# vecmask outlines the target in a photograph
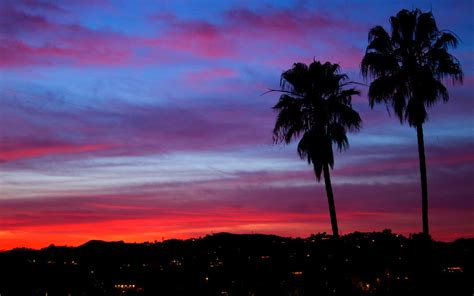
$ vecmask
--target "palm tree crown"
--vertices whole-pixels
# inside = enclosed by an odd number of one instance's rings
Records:
[[[391,104],[394,111],[401,121],[407,121],[411,127],[423,124],[427,119],[427,113],[426,108],[432,105],[441,98],[446,102],[449,98],[448,91],[441,81],[445,78],[451,77],[454,82],[463,80],[463,74],[459,61],[447,51],[451,47],[456,47],[459,39],[451,32],[440,31],[431,12],[423,13],[417,9],[412,11],[402,10],[395,16],[390,18],[391,28],[391,36],[387,33],[383,27],[377,26],[371,29],[369,33],[367,50],[361,64],[362,75],[366,78],[370,76],[374,79],[369,88],[369,100],[372,107],[377,103]]]
[[[280,83],[283,93],[278,102],[273,108],[279,112],[276,121],[273,133],[275,143],[281,142],[290,143],[292,139],[301,138],[297,148],[299,156],[303,159],[307,159],[308,163],[313,164],[316,176],[319,181],[324,164],[333,168],[334,162],[332,144],[334,143],[341,151],[349,147],[346,131],[358,131],[361,126],[361,119],[358,113],[351,107],[351,97],[360,93],[354,88],[343,88],[347,83],[348,76],[340,73],[340,65],[327,62],[322,65],[319,61],[315,61],[308,66],[302,63],[295,63],[292,68],[282,74]]]

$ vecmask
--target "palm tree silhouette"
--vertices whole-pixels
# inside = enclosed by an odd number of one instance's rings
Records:
[[[318,60],[308,65],[301,63],[295,63],[292,68],[284,72],[281,76],[280,87],[281,96],[277,104],[272,108],[278,112],[273,134],[274,143],[284,143],[288,144],[294,139],[301,138],[296,149],[301,159],[305,159],[313,166],[317,181],[320,181],[322,171],[324,175],[325,186],[328,199],[332,230],[334,237],[339,237],[334,200],[330,176],[329,167],[333,168],[334,158],[332,144],[334,143],[340,151],[347,149],[349,144],[346,132],[351,131],[358,131],[361,126],[361,119],[358,113],[352,109],[351,100],[353,95],[359,95],[359,91],[353,88],[343,88],[349,84],[347,75],[340,73],[340,65],[327,62],[322,65]]]
[[[447,31],[440,31],[437,27],[435,19],[431,12],[422,13],[419,9],[413,11],[401,10],[397,15],[390,18],[391,28],[391,36],[387,33],[383,27],[377,26],[371,29],[368,35],[369,44],[361,63],[361,71],[366,80],[369,76],[374,79],[370,85],[368,95],[371,108],[377,103],[384,103],[391,106],[401,123],[408,122],[409,126],[416,128],[417,134],[422,195],[422,214],[423,234],[429,237],[428,216],[428,195],[423,130],[423,125],[428,118],[427,109],[440,99],[446,102],[449,98],[448,92],[443,83],[443,79],[451,78],[453,82],[458,81],[462,83],[463,73],[459,61],[447,51],[451,47],[456,48],[459,39],[452,33]]]

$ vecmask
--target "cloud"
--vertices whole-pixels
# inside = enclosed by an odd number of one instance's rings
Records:
[[[73,157],[72,153],[86,151],[99,151],[102,155],[108,151],[113,155],[142,155],[175,151],[202,151],[225,148],[270,143],[270,128],[260,121],[265,118],[270,119],[274,116],[270,110],[256,110],[254,106],[241,102],[223,103],[216,102],[161,105],[141,105],[124,102],[109,102],[95,108],[81,107],[66,102],[51,93],[38,96],[43,97],[42,102],[28,99],[29,95],[4,93],[0,121],[2,142],[0,147],[3,153],[2,159],[10,161],[46,155],[68,153]],[[5,128],[12,125],[17,127],[14,129]],[[248,118],[244,121],[236,120],[238,118]]]
[[[133,56],[132,39],[121,34],[109,31],[91,29],[76,23],[61,23],[50,20],[45,16],[46,12],[31,11],[35,5],[20,5],[28,2],[19,3],[7,2],[0,13],[2,24],[2,39],[0,50],[1,61],[0,66],[5,68],[36,65],[71,65],[75,66],[94,65],[109,65],[126,64]],[[41,6],[56,7],[45,4]]]
[[[297,57],[324,59],[330,59],[334,57],[333,47],[338,47],[339,58],[335,62],[342,62],[351,67],[358,65],[362,52],[355,46],[343,39],[338,38],[338,32],[365,32],[365,27],[346,19],[342,19],[320,11],[297,9],[282,9],[272,8],[257,12],[248,9],[234,8],[223,14],[221,23],[198,20],[180,20],[177,16],[167,14],[166,17],[156,17],[151,20],[168,23],[168,28],[156,37],[149,40],[148,44],[191,55],[197,58],[212,59],[230,59],[251,62],[258,62],[270,65],[286,66],[290,63],[282,63],[288,56]]]
[[[237,77],[238,73],[234,70],[230,68],[209,68],[207,69],[187,72],[184,79],[188,87],[196,87],[203,83],[210,82],[214,82],[215,80],[219,80],[224,79],[233,78]]]
[[[361,26],[346,19],[338,18],[320,11],[302,11],[296,8],[288,10],[274,8],[259,12],[238,8],[231,9],[221,14],[221,22],[214,21],[181,19],[175,15],[159,16],[151,19],[152,24],[157,22],[161,24],[151,36],[129,36],[106,29],[91,28],[75,22],[59,22],[48,15],[61,8],[40,2],[25,6],[17,3],[8,2],[2,13],[2,24],[5,37],[0,48],[0,53],[3,57],[0,67],[18,67],[36,65],[66,65],[76,67],[98,65],[106,66],[133,65],[141,66],[150,64],[171,63],[180,60],[234,60],[282,65],[276,61],[289,56],[297,57],[329,59],[333,57],[332,49],[335,45],[340,48],[339,56],[343,57],[339,62],[343,62],[352,67],[356,64],[350,59],[360,60],[359,50],[344,39],[338,39],[336,32],[363,31]],[[38,6],[46,8],[38,10]]]
[[[0,200],[0,227],[5,231],[16,234],[18,238],[33,231],[50,235],[48,243],[65,244],[79,244],[88,239],[117,237],[131,241],[140,241],[160,238],[197,236],[214,231],[248,232],[255,231],[285,235],[307,236],[311,233],[330,230],[324,186],[316,183],[308,167],[308,171],[288,172],[237,173],[228,178],[190,182],[141,185],[130,187],[116,187],[110,193],[86,192],[73,192],[52,198],[36,196],[32,198],[22,199],[13,198]],[[401,184],[333,184],[340,227],[344,233],[357,230],[362,231],[390,228],[397,232],[405,234],[419,231],[420,217],[420,200],[417,182]],[[469,214],[474,208],[474,204],[465,202],[469,192],[469,172],[463,172],[462,177],[456,172],[462,172],[458,164],[454,172],[448,173],[443,169],[430,178],[431,221],[436,239],[453,239],[453,229],[458,237],[473,234],[472,219]],[[28,240],[28,246],[46,246],[38,239]],[[306,179],[311,182],[304,185],[298,185],[298,179]],[[8,240],[3,240],[0,248],[8,247]],[[291,185],[281,183],[287,180]],[[445,184],[451,184],[450,188],[446,188]]]

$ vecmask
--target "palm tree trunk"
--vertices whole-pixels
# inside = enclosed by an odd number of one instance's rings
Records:
[[[328,200],[330,216],[333,235],[335,238],[339,237],[338,227],[337,222],[336,213],[332,188],[328,163],[323,166],[325,185]]]
[[[422,203],[422,216],[423,234],[429,237],[428,213],[428,195],[426,165],[424,146],[424,140],[422,124],[418,124],[416,128],[417,130],[418,147],[419,157],[420,175],[421,179]]]

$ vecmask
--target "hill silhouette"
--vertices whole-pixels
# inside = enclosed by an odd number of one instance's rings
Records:
[[[81,295],[471,295],[474,290],[472,281],[473,275],[474,239],[460,239],[449,243],[432,241],[416,234],[408,238],[386,230],[382,232],[364,233],[356,232],[336,239],[324,233],[313,235],[307,238],[286,238],[273,235],[220,233],[196,239],[138,243],[91,241],[77,247],[52,246],[39,250],[20,248],[0,253],[0,295]]]

